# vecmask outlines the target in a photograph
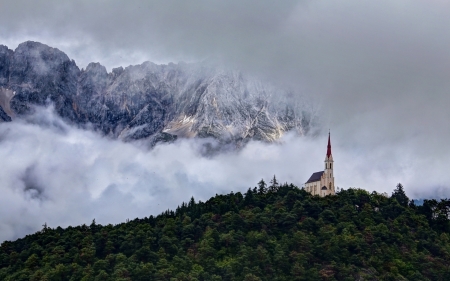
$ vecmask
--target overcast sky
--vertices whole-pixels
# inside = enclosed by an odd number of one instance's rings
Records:
[[[398,182],[403,182],[409,197],[450,197],[450,144],[450,109],[450,2],[442,0],[391,0],[293,1],[229,0],[99,1],[2,0],[0,4],[0,43],[14,49],[23,41],[34,40],[56,47],[68,54],[82,69],[90,62],[100,62],[110,70],[114,67],[141,63],[146,60],[161,63],[218,58],[228,65],[293,88],[298,93],[313,99],[320,111],[324,134],[331,127],[336,173],[336,185],[347,188],[353,186],[390,193]],[[236,185],[236,189],[255,184],[255,179],[274,173],[282,175],[282,170],[290,171],[292,163],[284,165],[274,158],[296,154],[303,164],[298,166],[298,173],[285,172],[284,180],[304,182],[310,173],[320,170],[325,152],[326,136],[322,134],[317,140],[289,138],[282,147],[260,145],[260,149],[273,156],[272,172],[258,165],[232,182],[209,179],[200,181],[184,165],[181,173],[191,188],[169,204],[187,199],[192,194],[212,195],[227,188],[229,182]],[[184,162],[193,157],[205,165],[216,165],[227,177],[236,171],[226,169],[229,162],[256,161],[253,154],[215,157],[214,163],[192,156],[186,151]],[[39,161],[33,166],[15,166],[18,174],[39,173],[46,167]],[[116,158],[101,150],[102,146],[91,144],[86,150],[99,150],[99,158],[114,158],[118,163],[128,158],[130,166],[135,161],[124,156]],[[17,143],[13,148],[0,145],[0,151],[7,159],[25,157],[11,149],[21,150]],[[105,181],[101,186],[126,186],[133,183],[116,180]],[[78,163],[80,175],[93,168],[90,164]],[[23,124],[21,133],[26,135],[32,126]],[[165,181],[159,188],[170,188],[174,186]],[[88,132],[77,132],[76,137],[85,138]],[[180,144],[179,150],[188,149],[190,144]],[[87,217],[82,215],[80,220],[68,220],[77,224]],[[102,143],[103,139],[88,135],[93,139]],[[205,183],[204,187],[194,188],[199,182]],[[52,222],[63,222],[62,216]],[[139,149],[132,146],[122,151]],[[141,209],[133,209],[138,217]],[[156,152],[140,151],[144,155]],[[147,210],[148,205],[144,204],[140,208]],[[112,167],[100,166],[106,171]],[[117,195],[112,187],[111,196]],[[12,188],[4,184],[1,189]],[[47,216],[40,214],[41,221]],[[18,131],[16,137],[22,139]],[[154,169],[162,169],[155,164]],[[171,177],[163,173],[162,177]]]

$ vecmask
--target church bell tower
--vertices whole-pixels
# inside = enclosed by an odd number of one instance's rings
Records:
[[[332,156],[331,148],[330,131],[329,133],[327,151],[325,159],[325,166],[324,173],[325,185],[329,194],[335,194],[334,177],[333,171],[334,165],[333,157]]]

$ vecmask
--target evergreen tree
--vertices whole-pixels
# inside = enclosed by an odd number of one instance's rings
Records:
[[[391,198],[396,199],[399,204],[405,207],[408,206],[409,200],[404,191],[403,186],[401,183],[397,183],[399,184],[396,187],[396,188],[392,194]]]
[[[272,180],[270,182],[271,184],[269,188],[270,188],[270,191],[274,191],[273,192],[278,190],[279,184],[277,180],[275,175],[274,175]]]
[[[265,194],[267,191],[267,185],[263,179],[260,179],[262,180],[258,182],[258,192],[261,194]]]

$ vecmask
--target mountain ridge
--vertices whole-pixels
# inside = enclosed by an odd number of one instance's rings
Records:
[[[20,44],[14,51],[0,45],[0,120],[7,121],[32,112],[33,105],[44,106],[53,103],[57,114],[67,121],[80,126],[89,126],[104,135],[124,140],[148,139],[151,143],[159,139],[182,137],[212,137],[226,142],[243,143],[251,139],[272,142],[281,137],[284,132],[294,130],[301,135],[307,134],[315,124],[315,117],[303,102],[288,92],[248,76],[239,71],[221,68],[214,64],[202,63],[183,63],[162,65],[146,62],[141,64],[115,68],[110,73],[99,63],[90,63],[85,69],[81,69],[62,51],[37,42],[28,41]]]

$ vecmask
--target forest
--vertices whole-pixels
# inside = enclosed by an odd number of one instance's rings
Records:
[[[93,280],[164,280],[177,281],[200,280],[209,281],[242,280],[246,281],[271,280],[450,280],[450,199],[424,200],[422,205],[418,206],[406,196],[402,185],[398,184],[391,195],[357,189],[340,190],[336,195],[324,197],[313,196],[292,184],[278,184],[275,178],[268,186],[263,180],[243,194],[239,192],[215,196],[204,202],[191,199],[174,210],[168,210],[157,216],[139,218],[115,225],[99,225],[94,220],[88,225],[50,228],[45,223],[42,230],[15,241],[4,241],[0,248],[0,280]]]

